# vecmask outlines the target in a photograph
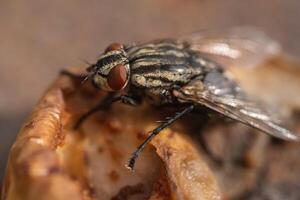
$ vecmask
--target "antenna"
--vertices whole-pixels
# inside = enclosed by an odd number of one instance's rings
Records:
[[[81,84],[83,84],[84,83],[94,75],[94,71],[93,70],[89,70],[88,74],[87,74],[83,80],[82,79]],[[93,66],[89,67],[90,68]]]

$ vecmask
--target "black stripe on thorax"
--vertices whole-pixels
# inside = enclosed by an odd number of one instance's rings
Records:
[[[185,63],[187,58],[185,57],[181,57],[174,55],[162,54],[156,55],[158,54],[147,54],[145,55],[139,55],[141,56],[131,58],[130,56],[129,60],[130,64],[134,64],[143,61],[147,61],[152,62],[150,61],[155,61],[163,63],[175,63],[173,64],[180,63]]]
[[[161,40],[163,41],[159,41],[152,43],[148,43],[136,46],[128,50],[127,51],[128,55],[133,58],[142,53],[140,52],[145,50],[147,51],[158,52],[175,51],[182,52],[183,49],[183,45],[175,43],[173,40]]]
[[[130,63],[131,62],[133,62],[144,59],[153,59],[170,60],[184,60],[186,59],[188,55],[185,54],[185,53],[177,51],[157,51],[155,52],[146,52],[137,54],[133,56],[129,56]]]
[[[146,73],[153,72],[157,70],[164,71],[176,72],[180,70],[185,68],[186,66],[183,64],[177,64],[171,63],[173,64],[164,64],[146,65],[141,66],[131,69],[132,73]]]

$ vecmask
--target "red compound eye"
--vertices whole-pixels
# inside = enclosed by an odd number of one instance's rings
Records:
[[[110,44],[105,50],[105,54],[106,53],[110,51],[117,50],[123,48],[123,45],[120,43],[114,43]]]
[[[127,72],[125,66],[121,64],[119,64],[110,70],[110,71],[107,78],[107,82],[109,87],[113,90],[118,91],[116,90],[120,90],[125,86],[127,79]]]

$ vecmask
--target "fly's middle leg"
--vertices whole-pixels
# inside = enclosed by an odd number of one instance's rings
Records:
[[[136,160],[141,152],[146,146],[154,137],[160,133],[160,131],[169,126],[174,122],[184,116],[184,115],[190,113],[193,109],[194,111],[194,105],[190,105],[182,111],[177,113],[176,114],[174,117],[170,118],[159,126],[150,132],[150,134],[141,145],[139,145],[135,151],[132,154],[128,162],[127,167],[132,170],[133,170],[135,163]]]

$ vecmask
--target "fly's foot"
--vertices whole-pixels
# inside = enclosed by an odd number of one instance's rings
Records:
[[[135,163],[137,158],[138,158],[138,155],[135,151],[131,156],[126,165],[125,164],[126,168],[127,168],[132,171],[134,170]]]

